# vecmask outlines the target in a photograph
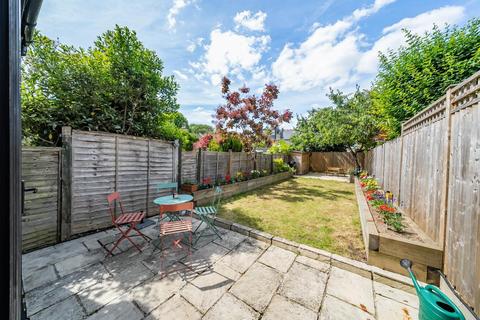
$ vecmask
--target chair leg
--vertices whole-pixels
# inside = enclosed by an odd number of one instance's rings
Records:
[[[140,252],[142,252],[141,248],[131,239],[128,235],[136,226],[137,225],[132,223],[128,229],[124,232],[124,231],[120,229],[125,238],[130,241],[135,248]]]

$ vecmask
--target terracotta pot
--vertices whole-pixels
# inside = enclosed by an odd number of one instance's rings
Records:
[[[182,184],[181,186],[181,190],[191,193],[197,191],[198,189],[198,185],[196,184]]]

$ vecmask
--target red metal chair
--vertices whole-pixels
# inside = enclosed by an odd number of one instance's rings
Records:
[[[162,252],[162,256],[164,255],[163,244],[163,239],[168,236],[178,234],[182,234],[189,233],[189,238],[188,255],[192,254],[191,253],[193,229],[192,224],[192,220],[181,220],[169,221],[163,220],[164,214],[168,213],[188,211],[191,219],[194,208],[193,202],[186,202],[188,203],[174,204],[170,204],[160,205],[160,218],[159,222],[160,242],[160,249]],[[172,248],[174,247],[183,248],[181,243],[184,238],[183,236],[173,240],[172,243]]]
[[[107,255],[113,255],[113,251],[115,250],[122,240],[126,240],[130,241],[137,250],[142,251],[140,247],[133,241],[129,235],[131,231],[137,232],[139,236],[143,237],[147,241],[152,240],[145,235],[139,230],[137,229],[137,225],[142,222],[146,215],[143,211],[138,212],[126,213],[125,212],[118,192],[115,192],[107,196],[107,200],[109,204],[109,208],[113,225],[118,229],[121,234],[121,236],[110,250],[107,249],[108,253]],[[115,200],[119,205],[121,213],[119,216],[115,217]],[[128,228],[122,230],[122,227],[128,225]]]

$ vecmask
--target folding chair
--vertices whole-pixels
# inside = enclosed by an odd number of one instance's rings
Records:
[[[109,255],[113,255],[113,251],[115,250],[122,240],[126,240],[130,241],[137,250],[142,251],[140,247],[133,241],[129,235],[131,231],[135,231],[137,233],[147,241],[151,240],[148,236],[144,235],[141,231],[137,229],[137,224],[141,223],[146,216],[143,211],[138,212],[126,213],[125,212],[118,192],[115,192],[107,196],[107,200],[109,204],[109,209],[113,225],[121,232],[121,236],[110,250],[106,249],[108,252],[107,256]],[[117,218],[115,215],[115,200],[119,205],[121,213]],[[128,227],[126,229],[122,229],[123,225]]]
[[[177,234],[182,234],[182,237],[172,240],[172,248],[177,247],[182,249],[182,241],[185,233],[189,233],[188,240],[189,243],[188,248],[188,255],[192,254],[191,253],[192,241],[192,219],[187,220],[163,221],[165,217],[166,213],[189,211],[190,212],[189,216],[192,217],[193,209],[194,207],[193,202],[186,202],[188,203],[175,204],[171,204],[161,205],[160,208],[159,233],[160,233],[160,249],[162,253],[162,257],[164,256],[164,252],[163,243],[165,237]],[[162,270],[163,268],[163,260],[162,262]]]
[[[219,207],[223,192],[222,187],[216,186],[214,192],[214,198],[212,202],[211,206],[195,207],[195,214],[199,217],[201,221],[199,225],[195,228],[194,234],[198,230],[203,223],[205,223],[207,227],[205,228],[196,236],[195,243],[197,243],[200,238],[205,236],[216,235],[221,239],[222,238],[219,231],[214,223],[214,219],[218,212]],[[204,234],[206,230],[210,230],[214,232],[211,234]]]

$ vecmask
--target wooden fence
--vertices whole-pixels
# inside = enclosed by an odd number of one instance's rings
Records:
[[[34,148],[23,148],[22,153],[22,179],[25,184],[25,188],[35,188],[37,193],[29,192],[25,193],[24,209],[22,215],[22,242],[23,250],[29,250],[40,245],[46,245],[56,243],[59,239],[59,215],[60,205],[59,201],[60,183],[60,166],[61,148],[46,148],[36,147]]]
[[[63,131],[64,162],[62,166],[66,169],[63,173],[62,239],[68,239],[73,235],[109,226],[112,224],[106,201],[107,195],[115,191],[119,191],[126,210],[131,211],[144,211],[151,216],[155,211],[153,199],[158,196],[156,185],[161,182],[177,181],[178,146],[171,142],[136,137],[130,136],[72,130],[66,126]]]
[[[386,143],[370,151],[366,157],[366,167],[385,188],[395,193],[399,207],[417,223],[433,240],[444,246],[444,271],[450,281],[469,305],[480,311],[480,105],[480,71],[463,82],[448,89],[446,94],[414,117],[403,124],[401,137]]]
[[[342,173],[347,173],[356,167],[356,163],[351,153],[347,152],[312,152],[310,155],[310,171],[317,172],[327,172],[329,168],[336,167],[334,168],[339,168]],[[358,159],[361,165],[364,161],[364,157],[363,153],[358,155]]]
[[[190,167],[186,166],[182,166],[182,170],[186,170],[188,173],[192,171],[191,167],[195,167],[197,170],[197,180],[200,184],[204,179],[209,178],[214,181],[218,178],[223,178],[227,175],[234,177],[237,172],[249,172],[252,170],[265,170],[270,174],[273,170],[273,160],[279,158],[283,159],[284,163],[288,162],[288,155],[280,154],[255,153],[251,154],[242,152],[223,152],[203,151],[199,150],[197,154],[197,163],[190,162]],[[182,172],[182,179],[192,176]]]
[[[62,148],[23,148],[23,179],[27,188],[37,188],[38,193],[25,193],[25,209],[22,217],[23,233],[23,250],[29,250],[66,240],[83,233],[112,226],[111,219],[106,200],[107,195],[116,191],[120,192],[125,209],[129,211],[145,211],[149,217],[158,211],[152,200],[166,192],[157,192],[156,185],[161,182],[197,182],[209,176],[214,182],[217,177],[234,176],[238,171],[247,172],[254,169],[272,171],[272,161],[276,158],[283,158],[286,163],[288,159],[286,155],[250,154],[238,152],[214,152],[200,151],[180,152],[177,144],[172,142],[106,133],[72,130],[69,126],[62,129]]]

